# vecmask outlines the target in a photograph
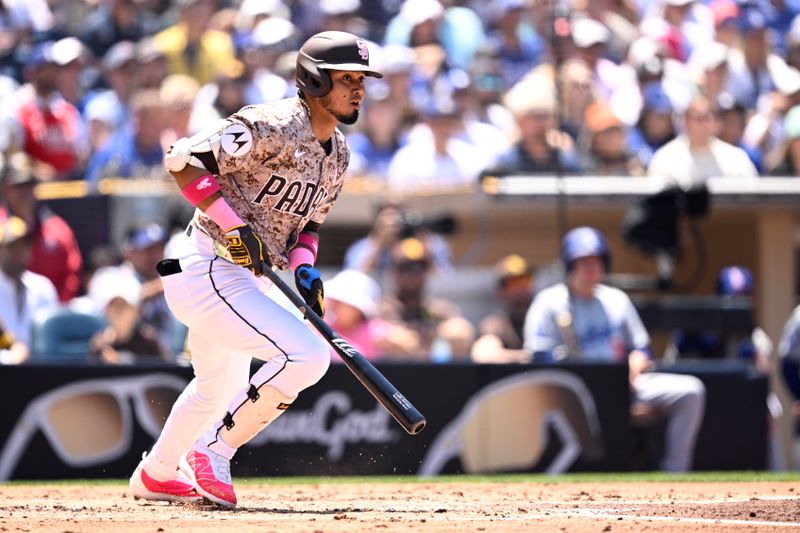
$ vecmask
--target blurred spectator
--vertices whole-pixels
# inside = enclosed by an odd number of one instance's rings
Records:
[[[712,331],[678,331],[673,336],[675,356],[681,358],[721,359],[725,358],[744,361],[765,373],[769,372],[773,343],[761,327],[755,326],[752,331],[735,333],[724,336]],[[755,301],[753,273],[748,269],[740,266],[732,266],[721,269],[717,279],[717,295],[728,298],[739,297],[747,298],[754,305]]]
[[[665,0],[648,4],[640,26],[641,32],[666,44],[668,56],[681,62],[685,62],[692,52],[713,41],[714,31],[714,21],[712,12],[705,3],[692,0]]]
[[[565,282],[540,291],[535,298],[527,314],[524,329],[524,345],[536,361],[555,362],[568,360],[628,362],[632,402],[630,412],[635,424],[654,417],[668,419],[664,454],[660,466],[666,471],[681,472],[691,470],[696,438],[703,418],[705,389],[701,381],[693,376],[651,372],[650,339],[629,297],[620,290],[600,283],[610,270],[611,255],[604,236],[594,228],[580,227],[567,232],[562,242],[562,255],[567,277]]]
[[[703,183],[710,177],[750,178],[757,177],[757,171],[744,150],[720,140],[714,135],[715,127],[715,117],[710,103],[707,98],[701,96],[693,99],[683,116],[684,132],[655,152],[648,168],[648,175],[686,188]]]
[[[759,175],[764,172],[764,168],[761,154],[757,147],[751,146],[744,141],[743,137],[748,118],[748,111],[743,104],[735,100],[733,96],[728,93],[721,93],[716,102],[716,116],[718,123],[717,129],[719,139],[745,151],[756,169]]]
[[[378,308],[378,316],[396,326],[387,342],[387,356],[405,360],[441,362],[468,358],[475,333],[474,326],[462,316],[454,304],[442,299],[432,299],[425,294],[433,261],[423,242],[413,237],[395,243],[391,252],[391,266],[392,290],[381,298]]]
[[[140,362],[159,360],[171,363],[172,357],[169,348],[159,342],[157,331],[150,325],[143,322],[139,305],[140,287],[135,283],[128,283],[111,288],[101,314],[108,325],[90,340],[90,355],[107,364],[134,364]]]
[[[98,269],[89,283],[88,296],[94,302],[97,312],[103,312],[111,297],[119,292],[120,287],[138,287],[138,299],[142,322],[156,331],[159,343],[163,346],[172,346],[176,323],[175,319],[169,310],[164,296],[160,278],[155,269],[156,264],[163,258],[165,245],[169,236],[159,224],[149,223],[131,231],[121,249],[124,261],[121,265],[102,268]]]
[[[571,23],[572,41],[577,52],[577,57],[585,63],[588,67],[592,71],[599,98],[608,99],[621,80],[619,66],[605,57],[607,46],[611,38],[610,32],[602,23],[585,16],[576,16]]]
[[[78,108],[82,101],[86,88],[86,77],[82,74],[90,59],[87,48],[75,37],[67,37],[53,43],[52,53],[55,60],[60,66],[56,81],[56,88],[63,98]]]
[[[647,168],[655,151],[677,136],[673,119],[673,105],[660,83],[652,82],[643,88],[643,97],[644,101],[640,119],[635,127],[629,129],[627,141],[631,151],[638,159],[639,163],[643,168]]]
[[[131,41],[121,41],[112,46],[104,55],[101,62],[103,77],[109,88],[89,95],[84,106],[84,116],[89,126],[89,133],[94,151],[103,148],[106,142],[113,136],[131,128],[132,116],[130,108],[130,100],[137,88],[136,71],[136,47]]]
[[[797,176],[800,172],[800,106],[795,106],[789,110],[785,117],[783,124],[784,136],[784,141],[778,150],[775,151],[765,162],[767,170],[770,174],[782,176]]]
[[[0,60],[5,74],[19,79],[23,67],[27,62],[27,54],[36,40],[47,34],[53,28],[53,17],[47,0],[3,0],[0,10]]]
[[[716,102],[721,94],[727,93],[731,84],[735,83],[734,79],[730,74],[730,69],[728,58],[730,49],[727,45],[717,42],[712,42],[694,52],[688,62],[688,66],[701,93],[712,102]]]
[[[198,126],[193,124],[193,119],[195,115],[193,109],[196,97],[200,88],[198,83],[188,75],[175,74],[164,78],[159,90],[159,95],[163,108],[163,114],[164,128],[161,134],[161,141],[162,147],[170,147],[177,140],[183,137],[190,137],[199,130],[193,129]]]
[[[376,208],[375,223],[367,236],[354,242],[346,251],[344,259],[344,268],[357,270],[369,273],[375,273],[376,277],[381,277],[390,270],[392,263],[392,249],[399,241],[412,236],[422,241],[430,255],[433,269],[446,271],[452,269],[451,251],[447,242],[442,235],[435,233],[420,224],[421,218],[400,201],[388,201]]]
[[[136,44],[136,76],[137,88],[142,89],[159,89],[167,77],[168,73],[167,57],[156,45],[153,37],[145,37]]]
[[[424,122],[414,133],[409,135],[408,143],[397,151],[390,163],[387,172],[387,181],[391,188],[398,190],[429,187],[440,188],[471,184],[475,182],[483,162],[475,147],[459,138],[465,125],[451,97],[432,97],[422,112]]]
[[[441,45],[445,52],[448,66],[466,69],[479,46],[485,39],[483,23],[471,9],[457,5],[445,8],[438,0],[405,0],[400,8],[399,12],[388,24],[385,35],[385,44],[404,45],[413,48],[434,44]]]
[[[644,169],[634,155],[629,151],[624,124],[619,118],[615,116],[608,104],[599,101],[593,103],[586,109],[584,134],[581,140],[584,145],[584,156],[583,171],[592,175],[605,176],[619,176],[632,175],[636,176],[644,174]]]
[[[216,7],[216,0],[177,0],[175,3],[178,9],[179,19],[176,23],[155,35],[155,45],[164,52],[168,59],[170,73],[188,74],[196,79],[201,85],[211,82],[218,73],[235,60],[232,40],[228,34],[207,28]]]
[[[37,312],[57,306],[58,302],[55,287],[48,279],[27,269],[32,249],[32,237],[25,222],[20,218],[12,216],[3,221],[0,227],[0,303],[0,326],[3,332],[0,350],[0,364],[16,364],[24,362],[29,356],[30,338],[33,319]]]
[[[102,0],[85,22],[80,38],[89,48],[95,57],[102,58],[113,45],[122,41],[129,41],[136,42],[146,35],[152,34],[157,29],[157,21],[153,13],[147,8],[147,4],[142,0]]]
[[[592,72],[584,62],[572,58],[561,65],[558,75],[559,90],[560,128],[571,136],[573,140],[577,140],[583,127],[586,110],[595,99],[595,93]]]
[[[754,108],[760,96],[774,91],[777,87],[777,77],[781,77],[787,66],[785,61],[771,50],[767,30],[767,20],[763,12],[754,6],[746,6],[739,11],[739,25],[742,36],[740,47],[732,48],[728,58],[731,80],[727,90],[748,107]]]
[[[387,348],[386,339],[392,326],[376,316],[381,290],[377,282],[365,273],[354,270],[344,270],[325,283],[326,313],[326,320],[332,328],[355,347],[366,358],[374,361],[382,358]],[[332,362],[341,362],[341,358],[331,349]]]
[[[516,85],[506,94],[505,103],[516,119],[520,137],[516,144],[493,164],[483,171],[483,175],[531,174],[553,174],[561,171],[571,173],[580,172],[581,167],[574,145],[569,135],[557,129],[555,89],[551,81],[532,75]]]
[[[739,38],[738,25],[739,27],[739,4],[734,0],[712,0],[707,4],[712,14],[715,31],[715,40],[729,47],[737,46]]]
[[[501,0],[497,3],[494,22],[495,30],[489,33],[487,37],[487,43],[497,57],[500,65],[504,87],[511,87],[516,83],[526,74],[544,60],[547,47],[546,36],[539,35],[526,16],[527,8],[525,0]]]
[[[513,254],[503,258],[497,262],[494,269],[497,284],[496,295],[503,308],[484,318],[480,323],[478,328],[479,336],[471,348],[471,359],[477,363],[525,363],[531,360],[530,353],[523,349],[523,330],[526,313],[533,299],[533,273],[531,268],[521,256]]]
[[[138,178],[164,176],[163,163],[163,151],[161,141],[161,135],[164,128],[164,108],[157,90],[150,89],[138,92],[131,98],[132,130],[122,130],[111,137],[107,144],[92,156],[87,167],[86,178],[94,187],[101,178]]]
[[[787,63],[792,67],[800,69],[800,15],[797,15],[792,22],[789,31],[786,36],[786,55]]]
[[[383,94],[371,95],[363,111],[364,115],[360,129],[347,134],[347,138],[351,151],[351,155],[348,172],[353,175],[374,177],[385,181],[392,158],[401,145],[404,132],[403,125],[403,110],[389,96],[388,92]]]
[[[36,161],[41,170],[39,178],[47,181],[76,178],[82,165],[85,154],[85,147],[82,137],[80,116],[77,109],[60,95],[57,89],[59,74],[64,65],[58,62],[65,58],[53,56],[54,43],[49,41],[36,47],[25,68],[25,76],[28,83],[20,88],[12,97],[12,149],[21,149]]]
[[[65,303],[77,295],[81,287],[81,275],[83,263],[76,237],[66,221],[51,211],[46,205],[38,203],[35,194],[35,187],[38,181],[30,164],[30,160],[23,153],[17,153],[6,160],[0,172],[0,193],[2,197],[0,208],[0,220],[6,220],[13,216],[18,217],[26,224],[32,247],[27,267],[31,272],[42,275],[49,279],[56,288],[59,300]]]
[[[240,78],[244,86],[244,101],[248,104],[266,103],[284,98],[294,91],[294,85],[277,72],[279,58],[284,54],[299,47],[297,29],[291,22],[283,18],[271,16],[260,21],[249,34],[241,39],[238,56],[241,61],[241,70],[238,64],[228,66],[222,73],[227,76]],[[210,95],[205,99],[212,100],[214,96]]]

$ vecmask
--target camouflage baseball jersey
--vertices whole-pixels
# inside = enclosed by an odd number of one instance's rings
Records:
[[[272,264],[282,269],[288,269],[287,253],[295,244],[299,233],[309,222],[322,223],[342,188],[343,176],[349,162],[349,150],[343,134],[336,128],[332,137],[330,156],[314,136],[307,111],[297,96],[269,104],[247,106],[227,119],[222,126],[219,151],[216,157],[221,192],[232,208],[253,230],[262,240]],[[208,217],[198,209],[195,213],[195,223],[224,247],[226,241],[223,231]]]

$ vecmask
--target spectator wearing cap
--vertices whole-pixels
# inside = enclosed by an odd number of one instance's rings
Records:
[[[375,361],[382,358],[387,348],[385,340],[390,333],[391,325],[377,317],[377,307],[381,294],[380,285],[367,274],[356,270],[343,270],[325,283],[326,313],[326,320],[335,331],[341,335],[369,360]],[[332,362],[341,362],[341,358],[331,349]]]
[[[534,295],[533,282],[533,271],[525,259],[517,254],[511,254],[498,261],[494,268],[496,283],[496,297],[502,308],[486,316],[478,326],[478,338],[471,348],[471,359],[477,363],[524,363],[530,361],[530,353],[523,349],[523,332],[525,317]]]
[[[2,62],[4,74],[21,80],[23,68],[27,63],[29,51],[37,39],[51,31],[54,24],[53,16],[48,0],[4,0],[0,12],[0,58]]]
[[[166,230],[159,223],[151,222],[131,230],[122,246],[123,263],[119,265],[104,267],[97,270],[88,283],[88,296],[95,306],[97,312],[101,314],[109,300],[111,294],[115,294],[118,287],[138,287],[138,298],[142,322],[156,331],[158,340],[163,346],[171,346],[175,332],[176,322],[166,303],[160,279],[155,269],[156,265],[164,256],[164,249],[169,236]]]
[[[270,16],[258,22],[246,36],[240,39],[237,55],[242,67],[241,73],[236,73],[234,68],[230,66],[223,71],[222,76],[240,78],[244,85],[244,99],[247,104],[257,104],[279,100],[291,93],[295,83],[289,83],[287,79],[277,73],[277,62],[281,56],[299,48],[297,28],[290,20],[276,16]],[[213,93],[204,96],[206,102],[214,99]],[[207,85],[203,91],[209,90]]]
[[[710,177],[743,178],[754,178],[758,176],[756,169],[744,150],[723,141],[715,136],[716,125],[713,107],[706,97],[698,96],[693,99],[683,115],[683,132],[654,153],[647,172],[650,177],[687,188],[702,184]]]
[[[178,12],[178,22],[155,35],[155,44],[167,55],[170,73],[188,74],[193,77],[202,85],[211,82],[227,65],[235,60],[232,38],[226,33],[209,28],[209,23],[216,7],[216,0],[178,0],[176,4]]]
[[[19,149],[28,154],[41,169],[39,177],[45,181],[78,178],[86,153],[79,112],[76,107],[62,97],[57,88],[59,73],[64,66],[53,53],[54,43],[49,41],[36,46],[25,68],[26,84],[19,88],[11,98],[10,110],[12,133],[11,150]]]
[[[137,87],[141,89],[159,89],[162,83],[168,75],[168,68],[167,59],[165,55],[156,45],[152,37],[144,37],[135,44],[136,52],[136,62],[137,70],[136,75],[137,83]]]
[[[728,93],[724,92],[719,95],[716,101],[716,110],[715,114],[718,122],[717,130],[718,136],[721,140],[738,147],[745,151],[756,169],[759,175],[763,173],[764,169],[761,152],[757,147],[749,145],[744,139],[744,132],[749,116],[749,110]]]
[[[573,43],[579,59],[586,63],[593,73],[595,85],[598,92],[598,98],[607,99],[616,89],[620,81],[620,69],[618,65],[605,57],[608,44],[611,38],[610,32],[601,22],[585,16],[578,16],[572,20],[570,29]]]
[[[16,364],[24,362],[28,358],[33,320],[35,313],[58,306],[58,300],[55,288],[47,278],[28,270],[32,249],[32,237],[26,223],[19,217],[12,216],[4,219],[0,225],[0,302],[4,302],[0,307],[0,364]]]
[[[421,111],[424,120],[409,137],[408,143],[397,151],[390,161],[387,171],[387,184],[395,190],[405,190],[423,188],[442,188],[463,185],[470,185],[474,183],[484,162],[474,146],[460,138],[464,128],[463,120],[451,96],[446,94],[439,96],[433,94],[428,100]]]
[[[540,64],[546,59],[549,52],[547,43],[543,37],[537,33],[530,20],[529,14],[530,10],[525,0],[501,0],[496,7],[494,15],[494,30],[487,35],[487,44],[493,51],[499,61],[505,87],[511,87],[533,68]]]
[[[557,104],[553,82],[546,74],[541,73],[525,78],[511,89],[504,97],[505,104],[515,118],[520,137],[509,151],[502,155],[492,164],[482,172],[482,176],[499,176],[513,174],[554,174],[559,172],[576,173],[581,171],[580,161],[572,139],[565,133],[559,130],[555,119]]]
[[[133,178],[160,177],[164,175],[163,164],[163,151],[161,137],[165,124],[164,108],[158,91],[153,89],[139,91],[134,94],[131,100],[132,123],[130,128],[121,130],[113,135],[105,146],[93,154],[87,167],[86,178],[91,187],[95,187],[101,178]]]
[[[712,14],[715,31],[715,41],[730,47],[737,46],[739,39],[739,4],[734,0],[712,0],[707,4]]]
[[[60,67],[56,81],[56,85],[61,96],[77,108],[81,105],[86,87],[83,80],[82,73],[88,62],[88,51],[81,41],[74,37],[66,37],[54,43],[52,52],[55,61]]]
[[[741,34],[741,46],[731,49],[728,59],[731,80],[727,89],[740,101],[749,108],[755,108],[760,97],[778,89],[779,79],[787,69],[785,61],[771,50],[768,33],[768,22],[765,14],[755,6],[747,6],[740,9],[738,20]]]
[[[631,153],[627,144],[626,129],[624,124],[613,112],[608,104],[602,101],[596,101],[586,109],[585,120],[585,127],[580,140],[582,146],[583,164],[583,171],[593,175],[608,176],[644,175],[644,170],[637,158]]]
[[[698,49],[714,40],[714,20],[713,15],[706,3],[693,0],[664,0],[657,2],[650,2],[645,11],[640,28],[642,34],[656,39],[665,45],[668,56],[681,62],[685,62],[694,50]]]
[[[394,244],[391,251],[391,289],[381,297],[378,307],[378,316],[395,326],[392,336],[387,339],[387,358],[409,361],[439,361],[468,358],[475,333],[472,324],[464,318],[453,303],[441,298],[432,298],[427,293],[432,263],[431,256],[424,243],[417,238],[409,237]],[[437,349],[433,354],[434,342]]]
[[[30,236],[32,246],[28,269],[49,279],[56,288],[59,300],[65,304],[78,294],[81,285],[82,257],[75,235],[66,221],[51,211],[46,205],[38,203],[34,191],[37,180],[30,165],[30,160],[23,154],[19,153],[10,157],[0,169],[0,193],[2,200],[0,207],[0,220],[5,220],[13,216],[20,218],[25,222]]]
[[[87,19],[79,35],[80,40],[84,42],[95,57],[102,58],[113,45],[122,41],[136,42],[145,36],[155,33],[158,23],[155,13],[145,3],[135,0],[105,0],[97,2],[97,6]]]
[[[673,117],[674,108],[672,103],[661,83],[657,82],[652,82],[643,88],[643,106],[639,121],[628,133],[628,145],[631,151],[637,158],[642,168],[647,168],[654,153],[668,142],[674,139],[677,134]]]
[[[131,128],[132,115],[130,109],[130,99],[136,89],[136,47],[132,41],[121,41],[112,46],[102,57],[101,66],[103,77],[108,88],[97,91],[87,96],[83,114],[89,126],[89,133],[95,151],[103,146],[110,136]]]
[[[156,361],[169,362],[174,361],[169,347],[159,342],[158,333],[151,325],[144,323],[140,306],[140,286],[132,279],[126,279],[127,283],[120,284],[112,278],[106,278],[105,282],[115,283],[104,288],[103,293],[102,315],[108,325],[92,337],[89,344],[91,356],[106,364],[131,364]]]
[[[716,102],[720,95],[726,92],[735,96],[737,88],[733,87],[734,79],[731,75],[732,67],[728,60],[731,48],[720,42],[713,42],[693,52],[688,62],[688,67],[695,83],[703,94],[712,102]]]

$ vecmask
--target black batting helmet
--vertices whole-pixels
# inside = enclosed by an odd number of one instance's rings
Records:
[[[382,74],[370,68],[369,61],[369,52],[366,41],[350,33],[338,31],[325,31],[310,37],[302,46],[297,57],[296,74],[296,84],[305,94],[316,97],[322,97],[332,89],[332,80],[327,70],[361,71],[366,75],[381,78]]]

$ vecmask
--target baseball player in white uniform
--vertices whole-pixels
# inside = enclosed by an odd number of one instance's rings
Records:
[[[192,500],[202,497],[232,509],[237,503],[230,473],[230,461],[236,451],[284,411],[302,390],[314,384],[326,373],[330,359],[328,345],[290,313],[264,294],[262,261],[294,272],[298,292],[321,317],[324,313],[322,280],[314,265],[318,247],[318,230],[341,190],[350,152],[337,125],[355,123],[365,94],[365,76],[382,77],[370,67],[367,43],[350,33],[330,31],[311,36],[301,48],[297,61],[298,96],[270,104],[248,106],[192,137],[178,140],[165,157],[165,164],[187,199],[197,210],[187,230],[188,244],[178,257],[162,261],[158,268],[171,311],[189,328],[188,343],[195,376],[174,405],[158,440],[133,473],[130,484],[134,497],[156,500]],[[251,378],[249,372],[252,357],[265,361]]]
[[[650,339],[629,297],[621,290],[600,283],[610,268],[610,252],[603,235],[595,228],[579,227],[565,234],[562,247],[562,257],[567,273],[567,281],[540,291],[529,308],[524,325],[524,347],[533,354],[534,360],[551,362],[568,359],[590,361],[628,361],[633,404],[632,414],[666,416],[668,420],[665,450],[661,463],[662,470],[680,472],[691,469],[696,438],[702,421],[705,403],[705,387],[697,377],[646,371],[650,365]]]

